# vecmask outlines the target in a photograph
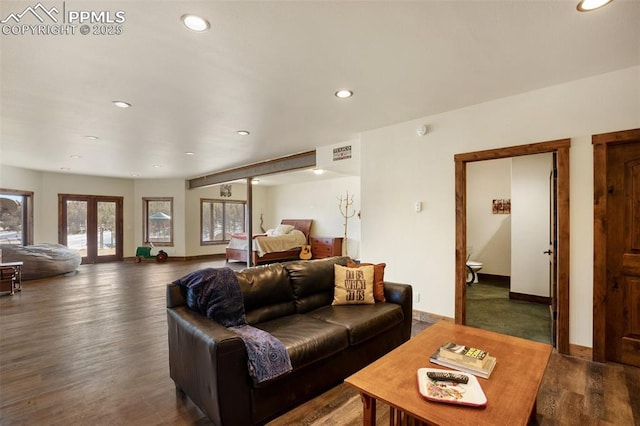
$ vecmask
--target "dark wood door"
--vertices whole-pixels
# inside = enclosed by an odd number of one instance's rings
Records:
[[[607,153],[607,196],[606,223],[607,235],[606,246],[607,251],[606,266],[607,274],[606,301],[606,338],[605,351],[607,360],[623,363],[640,367],[640,139],[631,142],[609,146]]]
[[[549,247],[546,253],[549,254],[549,279],[550,291],[551,343],[556,348],[557,332],[557,250],[558,241],[557,232],[558,228],[557,211],[557,192],[558,188],[557,181],[557,154],[553,152],[553,165],[549,181],[550,191],[549,218],[550,222],[549,231]]]

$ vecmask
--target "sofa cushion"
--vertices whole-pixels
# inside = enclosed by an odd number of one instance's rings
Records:
[[[385,263],[380,263],[376,264],[370,263],[358,263],[348,262],[346,266],[352,268],[374,265],[374,287],[373,292],[375,301],[380,302],[386,302],[384,294],[384,272],[386,265]]]
[[[271,334],[284,344],[289,354],[293,368],[299,368],[332,355],[347,348],[348,344],[347,330],[342,326],[326,322],[306,315],[295,314],[254,325]]]
[[[304,313],[332,303],[334,292],[334,265],[337,264],[344,266],[350,259],[349,257],[333,257],[331,258],[316,260],[303,260],[284,263],[284,267],[289,275],[295,299],[296,309],[298,313]]]
[[[356,345],[369,339],[394,326],[401,323],[404,318],[401,307],[397,304],[383,303],[376,303],[372,305],[348,305],[328,306],[320,308],[306,314],[308,316],[324,321],[344,327],[348,330],[349,340],[350,345]]]
[[[335,283],[333,305],[358,304],[371,304],[375,303],[373,294],[374,280],[374,269],[373,265],[356,268],[349,268],[339,265],[334,265],[335,278],[334,279]]]
[[[252,325],[261,322],[295,313],[293,292],[289,282],[289,276],[281,264],[273,264],[269,265],[253,267],[236,272],[240,288],[244,301],[244,307],[247,323]]]

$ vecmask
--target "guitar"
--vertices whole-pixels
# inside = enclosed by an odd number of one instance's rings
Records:
[[[311,250],[311,246],[309,245],[302,245],[300,255],[300,259],[307,260],[311,259],[312,255]]]

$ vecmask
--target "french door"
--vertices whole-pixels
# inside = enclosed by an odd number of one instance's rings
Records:
[[[82,257],[82,264],[116,261],[123,259],[123,197],[115,197],[83,195],[59,194],[59,243],[79,252]]]

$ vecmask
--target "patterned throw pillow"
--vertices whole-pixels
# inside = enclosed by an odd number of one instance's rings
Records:
[[[335,281],[333,305],[358,304],[374,304],[375,300],[373,296],[374,276],[374,266],[365,266],[357,268],[348,268],[337,264],[334,265]]]
[[[370,263],[363,263],[355,264],[357,263],[348,262],[346,266],[349,268],[355,268],[365,266],[374,266],[374,287],[373,291],[374,295],[375,302],[386,302],[384,294],[384,272],[386,265],[385,263],[380,263],[376,264]]]

